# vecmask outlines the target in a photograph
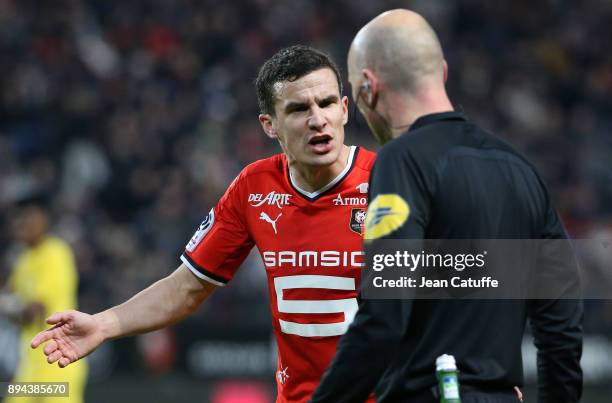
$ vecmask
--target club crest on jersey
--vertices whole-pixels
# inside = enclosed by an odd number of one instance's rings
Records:
[[[410,208],[406,201],[400,196],[396,194],[380,194],[370,203],[365,222],[365,239],[368,240],[376,239],[389,234],[402,226],[408,218],[410,213]]]
[[[339,192],[338,194],[333,200],[333,204],[337,206],[366,206],[367,204],[367,197],[343,197]]]
[[[185,249],[190,252],[193,252],[205,236],[210,230],[214,223],[214,207],[204,219],[197,230],[188,243]]]
[[[365,209],[351,209],[351,217],[349,226],[352,231],[360,235],[363,234],[363,231],[366,219],[366,213]]]
[[[285,194],[279,193],[275,191],[271,191],[271,192],[264,196],[263,194],[253,193],[249,194],[248,201],[254,207],[258,207],[264,204],[271,205],[275,205],[280,208],[285,205],[289,205],[290,194]]]

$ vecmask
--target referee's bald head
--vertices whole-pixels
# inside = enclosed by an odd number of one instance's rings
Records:
[[[405,9],[396,9],[380,14],[361,29],[353,40],[349,52],[349,75],[359,74],[365,68],[373,70],[386,85],[398,91],[413,91],[426,82],[437,82],[443,86],[445,79],[445,64],[442,49],[436,33],[423,17],[416,13]]]
[[[435,32],[423,17],[416,13],[405,9],[396,9],[381,14],[369,22],[358,32],[351,45],[348,57],[348,72],[354,101],[367,122],[374,136],[380,143],[384,143],[406,131],[418,117],[429,114],[454,110],[445,90],[447,69],[440,43]]]

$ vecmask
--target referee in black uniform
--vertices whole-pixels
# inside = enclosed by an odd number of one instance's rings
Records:
[[[385,144],[378,155],[370,183],[370,205],[366,226],[366,240],[389,239],[566,239],[566,234],[542,181],[531,164],[508,145],[469,121],[463,114],[454,111],[445,91],[447,68],[436,33],[420,15],[406,10],[394,10],[377,16],[356,35],[349,52],[349,76],[355,101],[377,140]],[[511,300],[490,300],[362,299],[355,320],[340,342],[337,352],[311,402],[363,402],[373,390],[378,402],[436,402],[435,358],[444,353],[453,354],[457,360],[462,402],[519,402],[516,387],[523,384],[521,343],[526,321],[530,320],[538,353],[538,402],[543,403],[579,402],[582,389],[582,372],[579,364],[582,348],[582,305],[579,299],[570,299],[579,287],[577,277],[569,274],[564,294],[555,299]],[[535,269],[544,272],[560,263],[557,255],[551,254]],[[361,284],[369,280],[367,270]]]

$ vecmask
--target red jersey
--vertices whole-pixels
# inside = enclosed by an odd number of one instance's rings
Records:
[[[348,164],[340,175],[319,191],[309,192],[300,189],[291,178],[285,154],[281,154],[253,163],[246,167],[230,186],[216,207],[212,209],[188,244],[181,260],[197,276],[220,286],[230,281],[255,244],[261,255],[267,274],[273,326],[279,352],[276,378],[278,389],[277,402],[306,402],[314,391],[336,350],[337,343],[352,321],[358,307],[356,299],[360,276],[360,269],[363,265],[362,234],[367,206],[367,187],[370,173],[376,154],[353,145],[350,149]]]

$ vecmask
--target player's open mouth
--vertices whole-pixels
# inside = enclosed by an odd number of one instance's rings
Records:
[[[332,147],[332,141],[333,139],[331,135],[327,134],[322,134],[314,136],[310,139],[308,143],[311,148],[315,153],[320,154],[324,154],[330,151]]]

